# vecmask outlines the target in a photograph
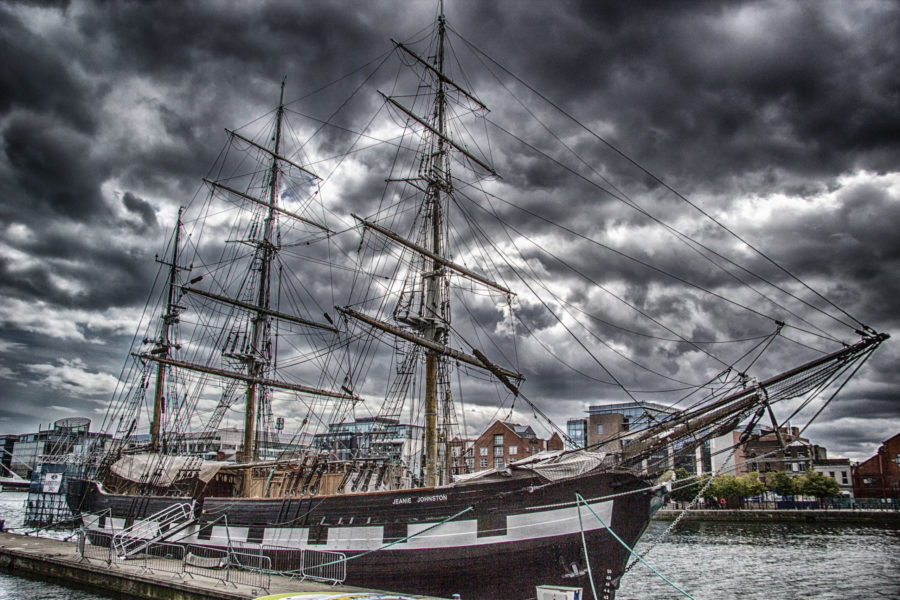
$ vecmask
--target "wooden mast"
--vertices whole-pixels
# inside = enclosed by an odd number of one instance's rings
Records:
[[[169,357],[171,342],[171,328],[178,319],[178,315],[174,301],[176,282],[178,250],[180,242],[181,219],[183,208],[179,208],[178,217],[174,238],[171,261],[169,264],[169,278],[166,313],[162,317],[163,322],[157,348],[152,354],[165,358]],[[164,391],[166,364],[162,362],[157,363],[153,412],[152,420],[150,426],[150,451],[156,454],[160,449],[160,436],[161,420],[165,402]]]
[[[430,250],[433,256],[442,257],[444,252],[442,194],[449,189],[449,162],[445,154],[445,109],[444,78],[437,77],[438,86],[435,101],[435,110],[437,151],[429,165],[427,200],[430,204],[431,234],[432,244]],[[439,484],[438,478],[437,385],[439,355],[432,351],[426,351],[425,426],[425,486],[432,487]],[[433,343],[440,343],[446,331],[441,308],[442,279],[444,275],[444,269],[440,261],[432,258],[425,263],[430,266],[425,278],[426,292],[424,337]],[[445,19],[442,10],[438,20],[438,47],[436,71],[443,74],[444,60]]]
[[[264,357],[266,350],[266,341],[270,308],[270,296],[271,264],[276,248],[272,242],[277,195],[278,175],[278,163],[276,157],[280,154],[281,132],[284,109],[283,99],[285,80],[281,84],[280,99],[276,119],[275,144],[270,175],[269,190],[270,197],[263,229],[263,238],[258,247],[260,259],[256,306],[259,307],[252,321],[251,334],[251,351],[247,359],[248,373],[251,380],[248,385],[246,394],[242,461],[251,463],[257,459],[256,434],[257,413],[259,409],[258,392],[259,384],[251,381],[260,378],[267,361]]]

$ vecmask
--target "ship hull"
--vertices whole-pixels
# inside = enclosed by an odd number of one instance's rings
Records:
[[[404,491],[277,499],[205,498],[195,504],[198,521],[167,541],[217,548],[233,548],[269,555],[275,571],[299,571],[301,551],[346,557],[344,583],[362,587],[446,597],[458,594],[467,599],[520,600],[533,597],[536,584],[590,588],[589,572],[599,595],[612,598],[629,554],[609,530],[632,547],[650,521],[650,493],[644,481],[627,474],[599,473],[551,483],[536,478]],[[132,496],[105,494],[93,481],[70,486],[69,501],[95,540],[103,540],[173,504],[193,499],[167,496]],[[587,504],[575,500],[579,494]]]

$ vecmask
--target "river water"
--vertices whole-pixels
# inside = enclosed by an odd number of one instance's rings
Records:
[[[868,600],[900,598],[900,527],[858,525],[783,523],[682,522],[674,532],[653,548],[645,557],[648,564],[696,600],[763,600],[776,599]],[[112,597],[81,589],[74,589],[0,572],[0,600],[106,600]],[[640,562],[623,577],[617,600],[666,600],[686,597]],[[7,528],[21,527],[24,493],[0,492],[0,519],[5,519]],[[667,528],[668,522],[653,522],[635,549],[640,553]],[[584,598],[592,598],[589,590],[585,590]]]

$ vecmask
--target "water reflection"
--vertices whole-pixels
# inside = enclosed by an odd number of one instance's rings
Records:
[[[900,528],[887,526],[791,523],[682,522],[671,536],[654,548],[646,558],[647,562],[698,600],[730,598],[753,599],[824,599],[857,600],[879,598],[900,598]],[[639,563],[623,577],[618,599],[655,600],[684,597]],[[669,526],[668,522],[653,522],[636,549],[640,552]]]

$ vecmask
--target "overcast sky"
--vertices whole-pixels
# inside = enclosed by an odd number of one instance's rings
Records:
[[[392,50],[390,39],[414,39],[434,21],[436,2],[385,1],[369,2],[7,2],[0,5],[0,417],[0,432],[32,431],[61,417],[86,414],[99,424],[129,347],[136,323],[178,206],[190,199],[223,143],[223,129],[252,121],[275,106],[279,81],[287,76],[287,100],[300,97]],[[450,27],[784,266],[875,330],[894,333],[900,320],[900,169],[900,5],[892,1],[810,2],[497,2],[447,1],[446,12]],[[893,339],[884,345],[806,434],[835,456],[867,459],[882,441],[900,431],[900,351]],[[551,199],[561,221],[595,218],[600,235],[641,256],[654,255],[673,272],[679,267],[629,216],[614,217],[589,197],[567,195],[555,172],[522,153],[498,157],[504,196],[536,207]],[[580,266],[614,278],[628,298],[674,317],[685,306],[650,287],[647,272],[611,258],[609,263]],[[686,230],[702,232],[706,226],[681,202],[662,199],[659,186],[632,169],[636,182],[628,191]],[[562,424],[604,397],[588,385],[565,389],[565,402],[549,410]],[[566,118],[549,113],[585,158],[603,160]],[[533,399],[565,387],[549,366],[542,384],[531,374],[526,394]],[[721,321],[702,326],[740,335],[743,321],[721,313]],[[601,170],[619,185],[630,166],[611,160]],[[486,77],[469,81],[489,104],[495,99]],[[636,357],[660,354],[659,349],[622,346]],[[519,109],[492,105],[498,121]],[[832,333],[848,343],[857,340],[851,329]],[[664,367],[688,379],[689,366]]]

